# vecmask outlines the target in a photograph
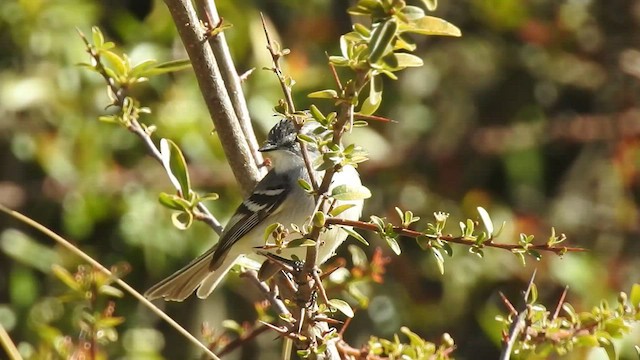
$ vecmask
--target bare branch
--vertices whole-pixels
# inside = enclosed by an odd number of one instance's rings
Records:
[[[246,101],[241,84],[241,80],[234,65],[224,32],[220,32],[214,36],[209,38],[209,43],[213,51],[234,110],[248,146],[262,176],[266,173],[266,169],[259,166],[265,161],[258,150],[259,146],[255,135]],[[201,0],[196,3],[201,14],[205,14],[210,27],[217,26],[222,20],[219,15],[216,7],[215,0]]]
[[[503,341],[503,346],[501,354],[499,358],[501,360],[509,360],[514,345],[519,335],[526,327],[527,306],[529,295],[533,286],[537,270],[536,268],[531,277],[526,290],[523,295],[517,314],[510,327],[509,332],[505,339]]]
[[[164,0],[173,18],[175,24],[192,64],[196,78],[224,150],[232,170],[245,195],[249,194],[261,178],[261,174],[258,169],[239,123],[231,101],[225,87],[224,82],[212,50],[191,2],[187,0]]]

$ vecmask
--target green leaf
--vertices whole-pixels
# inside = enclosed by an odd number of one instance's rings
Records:
[[[77,282],[73,275],[64,268],[56,264],[52,264],[52,270],[55,276],[66,285],[73,290],[77,291],[80,290],[81,286],[79,282]]]
[[[385,239],[392,250],[396,255],[400,255],[401,253],[401,249],[396,239],[392,237],[388,236],[385,236]]]
[[[219,199],[219,195],[216,193],[207,193],[204,195],[200,196],[199,200],[201,201],[199,202],[208,201],[214,201]]]
[[[317,227],[324,227],[326,219],[324,212],[320,211],[316,211],[313,216],[312,219],[313,225]]]
[[[309,98],[317,98],[334,99],[338,98],[338,95],[336,91],[331,89],[326,89],[328,90],[324,90],[313,92],[309,94],[308,95]]]
[[[99,288],[99,293],[109,296],[114,297],[121,298],[124,296],[124,292],[121,290],[113,286],[109,285],[104,285]]]
[[[101,31],[97,26],[93,26],[91,30],[92,30],[92,36],[93,44],[96,48],[100,48],[103,46],[104,42],[104,37]]]
[[[273,223],[266,227],[264,233],[264,237],[265,243],[272,235],[272,233],[282,224],[275,222],[277,223]]]
[[[369,189],[364,186],[360,185],[348,185],[344,184],[335,187],[332,191],[331,196],[338,200],[360,200],[367,199],[371,197],[371,193]]]
[[[477,210],[479,214],[485,228],[490,237],[492,235],[494,231],[494,227],[491,219],[487,211],[482,207],[477,207]]]
[[[409,67],[420,67],[424,65],[423,60],[419,57],[415,55],[407,53],[394,53],[397,63],[397,67],[402,69]]]
[[[374,26],[369,44],[369,63],[376,63],[392,49],[391,44],[398,31],[399,27],[395,18],[389,18],[382,22],[375,25]]]
[[[96,325],[97,328],[112,328],[121,324],[124,323],[125,319],[124,317],[114,317],[108,316],[110,317],[102,317],[97,320]]]
[[[312,116],[315,120],[322,124],[326,119],[326,118],[322,113],[316,106],[312,104],[309,109]]]
[[[355,206],[355,204],[342,204],[344,205],[340,205],[332,209],[328,214],[334,217],[337,216],[343,212]]]
[[[618,356],[614,345],[612,341],[606,337],[602,336],[597,338],[600,346],[601,347],[605,350],[610,360],[617,360]]]
[[[305,238],[298,238],[300,239],[295,239],[288,242],[286,246],[288,248],[302,247],[306,247],[315,246],[316,242],[313,240]]]
[[[123,76],[127,74],[129,69],[128,70],[126,62],[124,59],[113,52],[108,50],[100,51],[100,55],[108,61],[116,75],[119,76]]]
[[[348,317],[351,318],[354,316],[354,312],[350,305],[346,302],[344,300],[338,299],[329,299],[329,304],[331,307],[336,309]]]
[[[191,63],[189,59],[179,59],[181,60],[176,60],[160,63],[154,66],[139,72],[139,76],[145,76],[145,77],[158,75],[183,70],[191,67]],[[140,65],[139,63],[136,67]]]
[[[461,36],[461,30],[454,25],[440,18],[429,16],[426,16],[409,22],[409,24],[400,24],[400,32],[408,32],[426,35],[453,36],[457,37]]]
[[[191,212],[185,211],[181,212],[176,212],[172,214],[171,218],[173,225],[177,228],[181,230],[185,230],[189,228],[193,222],[193,216]]]
[[[163,138],[160,142],[160,147],[163,164],[172,183],[177,190],[181,191],[182,197],[188,200],[191,192],[190,180],[189,178],[186,161],[180,149],[173,141]]]
[[[299,186],[301,186],[305,191],[309,192],[313,190],[311,184],[305,180],[301,178],[299,178],[298,181]]]
[[[174,210],[185,211],[190,208],[189,203],[185,200],[175,195],[161,192],[158,197],[159,202],[164,206]]]
[[[354,238],[360,242],[367,246],[369,246],[369,244],[361,235],[351,228],[343,227],[341,227],[341,229]]]
[[[370,86],[369,97],[367,97],[363,103],[359,113],[365,115],[372,115],[379,107],[382,101],[382,90],[383,84],[382,80],[380,76],[373,76],[370,82]]]

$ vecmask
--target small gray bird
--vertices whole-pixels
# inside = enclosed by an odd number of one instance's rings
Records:
[[[297,132],[292,122],[285,119],[277,123],[269,132],[267,142],[258,150],[268,153],[273,166],[266,176],[257,184],[252,193],[236,210],[221,235],[218,243],[184,267],[152,287],[144,295],[149,299],[164,298],[165,300],[182,301],[192,294],[196,288],[198,298],[207,298],[236,262],[244,256],[260,264],[266,259],[255,252],[265,245],[264,235],[266,227],[277,222],[287,226],[294,224],[301,226],[309,219],[316,206],[314,198],[305,192],[298,183],[298,179],[310,180],[297,139]],[[319,240],[318,264],[323,263],[334,255],[336,249],[347,237],[347,233],[335,226],[321,233]],[[334,175],[330,189],[340,185],[360,186],[361,182],[357,170],[351,166],[344,166],[342,170]],[[353,206],[339,215],[342,219],[359,220],[362,211],[363,199],[362,200],[339,201],[334,205],[353,204]],[[281,257],[305,259],[306,247],[284,248],[276,254]],[[313,159],[320,154],[314,149],[309,149]],[[325,172],[316,172],[316,179],[321,180]],[[285,240],[291,240],[300,234],[292,234]]]

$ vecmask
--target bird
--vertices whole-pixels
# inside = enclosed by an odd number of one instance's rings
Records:
[[[144,295],[149,300],[161,298],[168,301],[183,301],[195,291],[199,298],[204,299],[210,295],[233,266],[244,257],[262,264],[267,258],[257,253],[265,249],[265,231],[271,224],[279,223],[285,226],[296,224],[301,228],[316,209],[316,200],[299,185],[299,178],[310,184],[310,178],[297,137],[298,133],[294,123],[287,119],[282,119],[269,131],[266,142],[258,149],[270,158],[272,165],[270,170],[255,187],[248,198],[239,205],[223,230],[217,243],[185,266],[146,291]],[[317,265],[326,262],[347,237],[347,233],[338,227],[334,226],[323,231],[318,240],[320,244],[317,255]],[[351,165],[345,165],[333,176],[329,191],[339,185],[362,186],[358,171]],[[334,207],[347,204],[352,206],[337,216],[349,220],[360,220],[364,199],[335,201]],[[291,259],[305,259],[306,247],[293,247],[274,250],[267,250],[282,258]],[[312,160],[320,155],[319,151],[313,146],[307,146]],[[323,180],[324,171],[314,171],[317,179]],[[291,240],[298,233],[291,233],[284,240]]]

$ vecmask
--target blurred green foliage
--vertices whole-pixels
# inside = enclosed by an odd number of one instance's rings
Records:
[[[415,38],[424,66],[401,73],[397,81],[384,79],[385,96],[378,113],[398,123],[374,123],[351,134],[372,158],[359,169],[374,196],[368,200],[366,213],[394,218],[396,205],[424,218],[436,211],[449,212],[452,223],[476,216],[476,206],[486,207],[497,224],[508,221],[502,237],[516,242],[520,232],[547,239],[550,226],[567,235],[571,244],[592,249],[588,254],[569,254],[560,259],[549,256],[523,267],[511,254],[487,249],[482,260],[455,246],[442,276],[433,257],[425,255],[414,241],[404,241],[402,255],[396,256],[375,236],[366,236],[372,247],[363,250],[370,255],[378,244],[390,253],[383,284],[367,284],[368,308],[357,313],[345,335],[352,345],[366,344],[370,335],[391,338],[403,326],[431,341],[448,332],[455,340],[457,358],[496,358],[503,324],[493,318],[506,312],[497,291],[517,299],[534,266],[538,268],[539,301],[554,305],[567,284],[569,300],[578,313],[629,289],[637,281],[640,256],[638,216],[640,147],[639,137],[640,54],[635,33],[640,29],[639,1],[470,0],[440,2],[436,15],[462,28],[463,38]],[[97,76],[75,65],[88,59],[75,27],[86,33],[96,24],[125,50],[133,64],[151,58],[162,62],[186,57],[162,1],[18,0],[0,3],[0,202],[23,212],[75,242],[106,265],[127,261],[132,269],[126,280],[142,291],[210,246],[214,234],[198,222],[184,233],[171,226],[170,212],[157,204],[158,193],[172,189],[170,183],[133,134],[96,120],[109,112],[104,82]],[[239,72],[271,65],[259,21],[259,10],[277,27],[279,42],[292,51],[285,61],[287,73],[295,80],[294,97],[302,109],[310,105],[307,93],[332,86],[325,53],[340,54],[338,36],[351,30],[345,1],[283,1],[219,2],[219,13],[234,27],[225,31]],[[0,222],[0,320],[25,353],[39,351],[26,344],[39,344],[37,321],[56,320],[65,334],[77,339],[80,333],[57,299],[66,289],[52,273],[53,263],[73,270],[79,261],[30,230],[2,216]],[[185,71],[157,77],[134,91],[153,112],[140,120],[159,129],[155,135],[173,139],[186,154],[192,188],[221,195],[208,206],[223,221],[241,200],[191,72]],[[115,299],[116,315],[128,320],[117,327],[121,341],[109,345],[108,353],[140,358],[179,357],[189,345],[130,298]],[[257,318],[253,303],[260,297],[232,275],[223,288],[206,301],[190,299],[184,304],[165,304],[170,314],[197,333],[203,319],[215,327],[228,317],[241,322]],[[273,124],[273,107],[282,94],[271,72],[256,70],[244,83],[252,116],[261,134]],[[238,353],[241,358],[254,358],[258,346],[262,359],[274,358],[280,349],[265,335]],[[623,358],[633,358],[633,344],[640,343],[637,330],[616,344]],[[591,354],[572,352],[569,357],[606,356],[600,348]],[[346,247],[339,254],[352,260]]]

